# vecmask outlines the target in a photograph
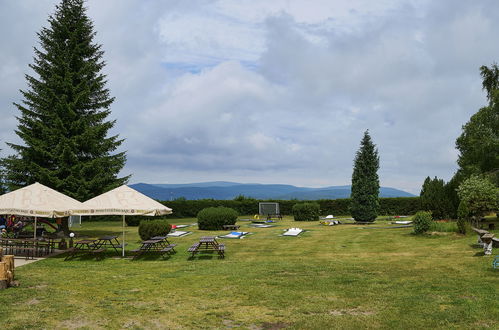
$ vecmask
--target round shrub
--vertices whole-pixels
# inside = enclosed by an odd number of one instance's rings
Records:
[[[165,220],[142,220],[139,225],[138,231],[140,236],[142,240],[147,240],[155,236],[166,236],[171,230],[171,225]]]
[[[200,230],[222,230],[224,225],[233,225],[237,222],[238,212],[232,208],[222,207],[210,207],[202,210],[198,212],[197,216],[198,222],[198,226]]]
[[[294,218],[295,221],[319,221],[320,206],[318,203],[312,202],[308,202],[306,203],[300,203],[293,205],[292,211]]]
[[[431,212],[425,211],[420,211],[415,214],[413,218],[414,228],[414,233],[416,234],[420,234],[424,233],[429,230],[430,227],[433,220],[432,221],[432,216]]]

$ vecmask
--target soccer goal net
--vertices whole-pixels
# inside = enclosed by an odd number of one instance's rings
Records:
[[[262,215],[276,215],[280,214],[279,205],[279,203],[267,202],[260,202],[259,205],[259,214]]]

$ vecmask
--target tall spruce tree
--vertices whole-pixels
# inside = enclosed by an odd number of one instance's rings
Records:
[[[379,206],[379,178],[377,172],[379,168],[379,158],[378,151],[373,143],[367,129],[364,134],[360,148],[357,152],[354,162],[354,167],[352,176],[351,199],[350,211],[352,216],[356,221],[367,222],[371,222],[375,220],[378,214]]]
[[[49,27],[44,28],[38,33],[40,48],[34,48],[34,64],[30,65],[36,75],[26,75],[28,90],[21,91],[23,98],[21,103],[13,103],[20,111],[16,133],[24,141],[23,145],[8,143],[18,153],[5,159],[6,183],[10,189],[15,189],[35,182],[39,182],[82,201],[90,198],[125,183],[129,177],[118,178],[118,174],[126,162],[125,152],[114,153],[122,142],[117,135],[108,137],[108,132],[114,125],[116,121],[107,119],[110,113],[110,107],[114,100],[106,86],[106,76],[101,73],[104,64],[102,47],[93,41],[95,35],[93,24],[87,15],[83,0],[62,0],[48,20]]]

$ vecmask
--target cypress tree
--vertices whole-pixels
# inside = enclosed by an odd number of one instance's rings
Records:
[[[10,147],[18,153],[5,159],[6,175],[6,183],[11,190],[33,183],[37,181],[61,192],[80,200],[85,200],[125,183],[129,177],[117,178],[126,161],[125,152],[114,153],[123,141],[117,135],[108,137],[108,131],[115,125],[115,120],[106,120],[110,113],[110,107],[114,100],[106,86],[106,76],[100,72],[105,65],[101,46],[92,41],[95,35],[93,24],[86,14],[83,0],[62,0],[48,20],[49,26],[42,28],[38,35],[40,48],[34,48],[34,63],[29,65],[36,75],[25,75],[29,87],[21,93],[23,98],[21,103],[14,103],[20,112],[16,134],[23,140],[24,144],[9,143]]]
[[[357,221],[366,222],[371,222],[375,220],[378,214],[379,206],[379,202],[378,198],[379,192],[379,178],[377,172],[379,168],[379,160],[378,151],[373,143],[367,129],[364,134],[360,148],[357,152],[354,162],[354,167],[352,176],[351,199],[350,209],[352,217]]]

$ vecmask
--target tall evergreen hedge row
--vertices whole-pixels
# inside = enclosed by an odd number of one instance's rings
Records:
[[[319,200],[313,201],[283,200],[258,200],[246,199],[241,201],[231,200],[219,200],[206,199],[202,200],[185,200],[163,201],[161,203],[173,209],[173,214],[165,217],[175,218],[190,217],[195,218],[198,212],[207,207],[226,207],[234,209],[241,215],[252,215],[258,213],[258,202],[278,202],[281,214],[286,215],[291,215],[293,205],[302,202],[314,202],[318,203],[322,214],[345,215],[350,215],[349,211],[350,199]],[[419,197],[401,197],[397,198],[379,198],[380,204],[379,215],[407,215],[414,214],[421,209],[421,206]],[[132,218],[141,218],[139,217],[127,217],[126,221],[138,221]]]

